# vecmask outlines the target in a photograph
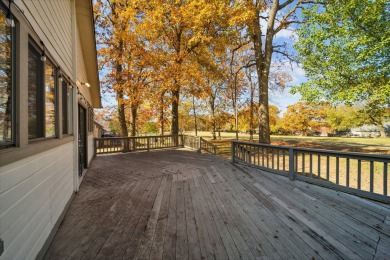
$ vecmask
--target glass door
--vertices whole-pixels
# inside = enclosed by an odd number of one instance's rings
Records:
[[[86,150],[87,146],[86,129],[86,109],[79,105],[79,115],[78,119],[79,127],[78,138],[79,158],[79,177],[81,177],[84,169],[86,168],[87,164],[87,154]]]

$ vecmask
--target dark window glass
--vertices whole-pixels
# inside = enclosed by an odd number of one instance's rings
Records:
[[[62,128],[63,134],[72,134],[72,130],[73,126],[72,122],[73,114],[72,89],[69,83],[65,80],[62,83]]]
[[[41,59],[41,52],[31,41],[29,44],[28,73],[28,125],[29,139],[53,137],[56,136],[56,75],[57,71],[53,64],[49,61],[43,62]]]
[[[6,17],[6,14],[0,6],[0,145],[8,144],[12,143],[14,139],[13,132],[13,124],[14,120],[13,115],[13,104],[12,69],[12,46],[13,48],[12,39],[12,28],[6,25],[5,21]]]
[[[29,46],[28,69],[28,125],[29,139],[40,138],[44,137],[44,108],[43,110],[44,102],[43,79],[43,63],[40,58],[41,56],[40,52],[30,43]]]

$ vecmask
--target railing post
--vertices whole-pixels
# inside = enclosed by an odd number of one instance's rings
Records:
[[[147,137],[147,150],[149,153],[150,149],[150,139],[151,138]]]
[[[123,147],[123,152],[129,152],[129,146],[128,148],[129,143],[128,145],[128,139],[126,138],[123,139],[123,143],[124,149]]]
[[[185,147],[184,142],[184,135],[181,135],[181,143],[182,141],[181,146],[184,148]]]
[[[197,140],[198,140],[198,144],[197,149],[198,147],[198,152],[200,153],[202,148],[201,143],[201,137],[198,137]]]
[[[232,141],[231,146],[231,163],[233,163],[234,165],[235,161],[235,143],[236,142]]]
[[[293,148],[289,148],[289,179],[293,181],[295,180],[295,172],[294,168],[295,170],[294,161],[295,161],[294,158],[294,152]]]

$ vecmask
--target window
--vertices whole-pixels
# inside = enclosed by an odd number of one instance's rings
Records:
[[[13,29],[5,24],[6,14],[0,4],[0,144],[1,146],[13,144],[14,142],[14,107],[14,93],[12,73],[14,65],[12,64],[13,60],[12,58],[13,54]]]
[[[65,134],[72,134],[73,132],[73,119],[72,121],[73,115],[73,104],[72,100],[73,100],[72,94],[72,90],[71,86],[69,82],[63,79],[62,84],[62,133]]]
[[[28,125],[29,139],[55,137],[56,135],[56,69],[52,63],[47,59],[45,62],[41,61],[41,53],[31,41],[29,44],[28,73]]]
[[[56,70],[54,66],[48,60],[45,63],[45,104],[45,137],[54,137],[56,134],[56,113],[55,115],[56,97],[55,89],[56,81],[55,83],[56,75]]]

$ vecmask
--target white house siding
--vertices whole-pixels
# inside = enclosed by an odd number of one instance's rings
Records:
[[[55,225],[59,223],[60,217],[71,198],[73,193],[77,188],[78,169],[77,140],[75,140],[48,150],[0,167],[0,238],[4,243],[4,251],[0,257],[0,260],[7,259],[35,259],[42,249]],[[48,55],[78,87],[85,98],[92,105],[90,89],[81,85],[81,82],[88,82],[83,52],[80,43],[80,36],[77,30],[77,26],[73,27],[72,19],[75,13],[75,2],[70,0],[14,0],[15,4],[21,9],[33,28],[34,32],[24,26],[23,33],[27,32],[37,41],[42,40],[47,50]],[[93,138],[91,134],[88,138],[88,159],[91,160],[93,156]],[[74,101],[74,135],[77,139],[77,101]],[[24,75],[17,74],[16,77],[28,77]],[[25,146],[35,146],[26,142]],[[25,40],[23,47],[28,47]],[[22,86],[24,90],[28,87]],[[17,8],[12,8],[16,12]]]
[[[62,70],[69,76],[72,77],[72,38],[71,15],[71,0],[16,0],[15,3],[21,8],[45,46],[48,51],[53,57],[56,62],[60,65]]]
[[[91,162],[92,158],[93,160],[94,154],[94,140],[93,131],[92,133],[88,133],[88,162]]]
[[[88,82],[87,73],[86,74],[85,64],[80,41],[80,35],[78,30],[76,30],[77,32],[76,43],[77,57],[76,61],[77,61],[77,75],[78,86],[83,96],[87,99],[90,104],[92,104],[89,88],[84,85],[81,85],[81,82],[85,82],[84,83]]]
[[[0,257],[0,259],[34,259],[48,237],[54,225],[57,221],[66,205],[73,193],[73,164],[71,163],[73,159],[73,141],[66,144],[0,168],[0,231],[1,237],[4,242],[5,252]]]

